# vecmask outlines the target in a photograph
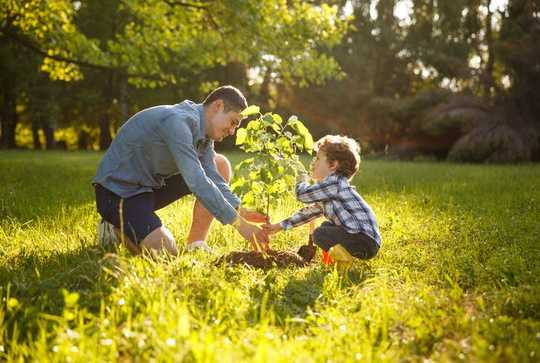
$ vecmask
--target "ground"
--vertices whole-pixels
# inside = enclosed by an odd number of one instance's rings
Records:
[[[540,352],[540,226],[540,165],[513,166],[466,165],[442,163],[364,161],[354,183],[378,216],[384,241],[379,255],[372,261],[359,263],[345,273],[323,266],[318,255],[314,264],[302,268],[258,270],[214,264],[216,258],[200,253],[155,260],[102,250],[95,242],[96,215],[90,181],[101,155],[97,153],[53,152],[0,152],[0,359],[54,361],[258,361],[262,362],[363,361],[493,361],[516,362],[538,361]],[[188,231],[192,199],[184,199],[158,213],[180,242]],[[220,255],[248,248],[233,228],[215,223],[208,242]],[[307,241],[307,226],[276,235],[271,241],[273,248],[294,251]],[[284,217],[299,206],[289,197],[283,203],[275,205],[271,213],[274,221]],[[230,154],[237,161],[239,154]]]

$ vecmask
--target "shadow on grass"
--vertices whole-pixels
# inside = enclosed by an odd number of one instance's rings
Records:
[[[265,288],[254,288],[251,292],[253,307],[250,313],[250,321],[262,319],[262,310],[273,311],[277,324],[284,324],[292,319],[304,319],[308,314],[308,309],[316,309],[317,302],[332,299],[332,295],[336,293],[340,294],[342,291],[361,284],[373,274],[369,265],[364,263],[359,263],[348,271],[335,271],[330,267],[316,266],[311,268],[307,273],[297,277],[291,277],[283,289],[276,289],[272,288],[275,278],[275,274],[268,274],[265,279]]]
[[[16,308],[10,307],[7,311],[3,321],[7,336],[11,336],[14,325],[19,331],[28,332],[21,338],[28,339],[36,334],[39,328],[40,315],[45,314],[60,316],[64,309],[64,290],[79,293],[78,305],[92,313],[99,313],[101,301],[107,297],[117,283],[116,276],[108,271],[114,271],[118,261],[116,255],[109,253],[96,245],[81,244],[81,246],[66,253],[60,252],[45,256],[41,256],[34,251],[30,252],[23,250],[0,266],[0,295],[3,299],[2,306],[7,301],[16,299]]]

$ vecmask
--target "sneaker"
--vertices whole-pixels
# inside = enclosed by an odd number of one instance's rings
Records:
[[[117,247],[118,243],[118,239],[114,229],[114,226],[110,223],[102,219],[98,222],[97,231],[97,235],[99,244],[103,247]]]
[[[193,252],[199,249],[201,249],[210,254],[213,254],[213,252],[212,248],[209,247],[205,241],[200,240],[187,244],[186,247],[186,251],[191,252]]]

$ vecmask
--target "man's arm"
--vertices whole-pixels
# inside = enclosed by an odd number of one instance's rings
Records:
[[[217,169],[214,160],[216,153],[212,147],[208,147],[208,148],[200,158],[201,164],[206,174],[213,182],[218,188],[226,200],[236,209],[238,209],[240,205],[240,200],[230,189],[229,185],[223,178]]]
[[[247,222],[241,218],[235,209],[225,198],[222,193],[210,178],[206,174],[196,152],[192,142],[193,139],[192,132],[186,123],[174,117],[170,117],[161,121],[158,131],[167,145],[175,160],[177,166],[188,187],[195,195],[209,212],[223,224],[232,224],[246,240],[250,241],[254,249],[258,249],[259,243],[266,247],[268,243],[268,238],[266,233],[260,228]]]
[[[202,203],[207,210],[217,219],[224,224],[230,224],[236,219],[237,213],[235,209],[225,198],[221,191],[215,184],[206,174],[200,162],[193,144],[193,140],[192,131],[189,126],[175,115],[171,115],[161,121],[157,131],[163,139],[172,155],[179,170],[188,187]]]

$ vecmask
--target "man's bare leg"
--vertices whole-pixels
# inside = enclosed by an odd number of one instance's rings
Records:
[[[212,214],[207,210],[199,200],[196,200],[193,210],[192,222],[189,234],[188,233],[187,244],[190,244],[196,241],[206,241],[210,226],[214,218]],[[223,154],[216,154],[214,161],[218,171],[227,183],[230,182],[232,175],[232,168],[228,159]]]

